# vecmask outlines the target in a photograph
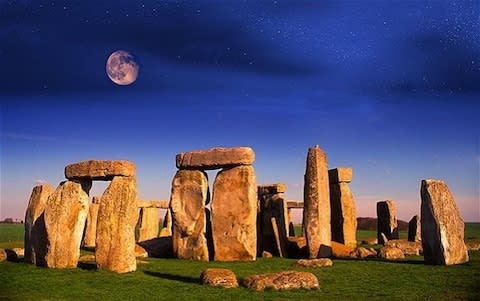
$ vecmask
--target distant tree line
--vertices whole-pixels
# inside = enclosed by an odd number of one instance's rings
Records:
[[[23,220],[10,218],[6,218],[2,221],[0,221],[0,223],[5,224],[23,224]]]

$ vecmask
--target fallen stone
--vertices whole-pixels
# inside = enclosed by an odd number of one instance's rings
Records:
[[[262,251],[262,258],[272,258],[273,256],[270,252],[266,251]]]
[[[91,160],[70,164],[65,167],[65,177],[70,180],[86,178],[92,180],[104,180],[109,181],[118,176],[131,177],[135,176],[135,171],[136,169],[135,164],[129,161],[119,160]]]
[[[368,258],[377,257],[377,253],[375,249],[371,248],[368,248],[360,247],[356,249],[356,257],[361,259]]]
[[[423,251],[425,262],[429,264],[446,265],[461,264],[469,261],[468,251],[464,241],[464,223],[453,197],[445,182],[439,180],[430,179],[426,180],[422,180],[421,189],[421,227]]]
[[[304,196],[303,227],[305,231],[310,258],[328,257],[332,255],[331,248],[330,199],[328,173],[327,160],[326,154],[317,146],[308,149],[306,165],[304,192]]]
[[[381,248],[378,254],[378,257],[383,259],[390,260],[394,260],[403,259],[405,258],[404,253],[401,249],[394,247],[385,246]]]
[[[331,222],[332,240],[347,245],[356,246],[357,244],[356,238],[357,224],[355,203],[353,197],[353,195],[347,183],[341,182],[343,183],[330,183],[330,194],[331,216]]]
[[[136,202],[136,196],[137,192],[136,181],[135,177],[122,177],[118,176],[113,178],[110,184],[103,194],[99,209],[97,223],[96,246],[95,255],[98,268],[119,273],[131,272],[136,270],[135,250],[135,228],[138,217]]]
[[[147,251],[148,257],[163,258],[173,258],[172,236],[168,236],[166,237],[161,237],[141,242],[137,243]]]
[[[286,290],[303,288],[306,289],[319,289],[319,285],[317,277],[313,274],[308,272],[284,271],[285,272],[271,273],[251,276],[244,278],[243,285],[248,288],[253,289],[257,291],[262,291],[268,288],[278,291],[279,290]]]
[[[337,258],[352,258],[352,253],[355,254],[356,247],[350,245],[346,245],[333,241],[331,243],[332,255]],[[353,255],[353,259],[354,258],[356,257]]]
[[[480,242],[471,242],[467,241],[466,244],[467,250],[470,251],[480,251]]]
[[[423,252],[421,242],[413,242],[405,240],[389,240],[389,241],[385,243],[385,246],[393,247],[401,249],[404,254],[405,255],[412,256],[419,255]]]
[[[360,243],[365,244],[370,244],[375,245],[373,244],[378,244],[378,242],[377,238],[369,238],[371,239],[366,239],[362,240],[362,242]]]
[[[194,170],[178,170],[172,182],[172,186],[170,204],[170,208],[172,213],[173,227],[172,232],[174,256],[180,259],[200,260],[209,261],[209,253],[207,245],[206,232],[206,225],[205,206],[208,202],[209,194],[209,189],[207,176],[205,172]]]
[[[408,241],[415,242],[417,242],[421,241],[421,223],[420,218],[418,215],[414,215],[408,224]]]
[[[6,249],[0,248],[0,249],[0,262],[8,260],[7,259],[7,254],[5,250]]]
[[[239,166],[229,169],[224,169],[217,174],[213,187],[213,199],[211,204],[212,220],[212,233],[215,253],[214,259],[220,261],[234,261],[238,260],[249,261],[254,261],[256,258],[256,242],[257,236],[256,231],[257,209],[257,189],[255,172],[253,166]]]
[[[148,252],[141,246],[137,244],[135,246],[135,257],[138,258],[147,258],[148,256]]]
[[[308,257],[308,250],[305,237],[288,237],[287,240],[287,253],[289,256],[289,258],[303,258]]]
[[[81,184],[71,181],[66,181],[61,183],[53,193],[48,198],[44,213],[44,217],[48,241],[48,251],[45,258],[47,267],[52,268],[76,268],[80,254],[80,247],[88,211],[88,206],[89,199],[88,195],[83,189]]]
[[[94,248],[95,246],[96,232],[97,221],[99,206],[99,199],[94,197],[94,201],[93,203],[89,205],[89,209],[87,217],[85,230],[83,242],[83,246],[89,248]]]
[[[202,272],[200,277],[202,284],[217,287],[230,288],[234,288],[238,287],[238,282],[236,277],[234,273],[228,269],[216,268],[208,268]]]
[[[385,201],[377,202],[377,238],[379,244],[384,244],[385,242],[381,235],[382,232],[388,240],[394,239],[398,239],[398,230],[397,219],[395,213],[395,209],[394,202],[390,200]]]
[[[160,218],[159,213],[160,213],[158,208],[144,208],[146,207],[140,209],[139,225],[140,223],[138,241],[143,241],[152,239],[158,237],[159,231],[159,220]]]
[[[322,258],[318,259],[301,259],[296,262],[296,265],[301,267],[314,268],[325,267],[329,267],[333,266],[333,262],[331,259],[325,258]]]
[[[176,166],[180,169],[196,169],[205,170],[225,168],[241,165],[251,165],[255,159],[255,152],[249,147],[236,147],[232,148],[213,148],[205,150],[194,151],[176,154]]]
[[[78,262],[87,263],[91,262],[95,262],[95,256],[90,254],[86,254],[88,255],[81,255],[79,258]]]
[[[25,251],[24,253],[24,248],[12,248],[10,249],[5,249],[6,256],[8,261],[15,262],[19,262],[24,261],[24,257]]]
[[[39,185],[34,187],[31,194],[25,216],[25,221],[24,225],[25,229],[24,241],[25,251],[25,256],[24,261],[28,263],[37,264],[41,266],[45,266],[45,257],[47,253],[47,246],[48,240],[45,226],[44,215],[43,215],[48,198],[54,190],[48,183],[43,185]]]
[[[329,182],[332,183],[348,183],[352,181],[352,174],[353,176],[352,168],[348,167],[338,167],[340,168],[330,169],[328,172],[329,178]]]

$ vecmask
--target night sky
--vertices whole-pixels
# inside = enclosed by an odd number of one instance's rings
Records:
[[[1,180],[0,219],[11,217],[22,219],[32,187],[37,183],[47,182],[56,187],[63,178],[63,169],[66,164],[88,159],[127,159],[136,163],[140,198],[168,199],[175,169],[175,153],[219,146],[251,146],[258,156],[255,165],[258,183],[286,182],[288,199],[302,200],[306,156],[308,147],[318,144],[328,153],[329,167],[350,166],[355,170],[351,187],[356,200],[358,216],[376,216],[375,203],[380,200],[394,199],[400,219],[408,220],[420,210],[420,179],[437,178],[447,182],[466,221],[480,221],[480,1],[417,2],[401,1],[244,1],[0,1],[0,162]],[[138,79],[130,86],[119,86],[110,81],[105,71],[106,60],[112,52],[120,49],[132,52],[140,66]],[[94,184],[93,194],[100,194],[106,183]],[[211,183],[216,172],[209,172]]]

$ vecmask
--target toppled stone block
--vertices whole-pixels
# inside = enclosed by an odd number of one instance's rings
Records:
[[[70,180],[79,179],[102,180],[108,181],[112,180],[115,176],[131,177],[135,176],[136,169],[135,164],[129,161],[121,160],[90,160],[71,164],[65,167],[65,177]]]
[[[329,267],[333,266],[333,262],[331,259],[327,258],[321,258],[317,259],[301,259],[296,262],[296,265],[301,267],[314,268],[325,267]]]
[[[381,248],[378,254],[378,257],[383,259],[390,260],[395,260],[404,259],[405,257],[403,252],[401,249],[394,247],[386,246]]]
[[[255,152],[249,147],[244,147],[222,148],[213,148],[206,150],[193,151],[177,154],[176,159],[176,166],[180,169],[197,169],[204,170],[217,169],[241,165],[251,165],[255,159]]]
[[[262,274],[260,275],[255,275],[246,277],[243,281],[243,285],[248,288],[253,289],[257,291],[262,291],[268,288],[275,290],[286,290],[303,288],[306,289],[319,289],[319,285],[317,277],[313,274],[308,272],[285,271],[283,272]]]
[[[384,244],[386,245],[384,246],[395,247],[401,249],[405,256],[406,255],[419,255],[423,252],[421,242],[413,242],[405,240],[390,240]]]
[[[201,273],[200,279],[202,284],[217,287],[230,288],[234,288],[238,287],[238,282],[236,277],[234,273],[228,269],[216,268],[208,268]]]

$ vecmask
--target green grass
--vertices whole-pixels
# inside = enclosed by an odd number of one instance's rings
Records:
[[[22,263],[0,262],[0,300],[132,300],[136,299],[171,300],[216,300],[221,298],[227,300],[392,300],[480,300],[480,252],[470,252],[470,263],[454,266],[434,266],[424,265],[422,257],[410,257],[400,262],[387,262],[376,260],[334,260],[334,266],[330,268],[310,269],[297,268],[293,264],[295,260],[278,258],[260,259],[252,263],[237,262],[231,263],[185,261],[172,259],[147,259],[145,264],[140,264],[136,272],[123,275],[92,269],[59,270],[42,268]],[[312,272],[318,277],[321,289],[317,291],[299,290],[275,292],[276,291],[254,292],[242,287],[235,289],[222,289],[199,285],[199,277],[204,268],[221,267],[232,269],[240,280],[248,275],[285,270],[299,270]],[[480,239],[480,228],[477,223],[471,227],[468,223],[466,232],[476,239]],[[5,230],[0,224],[0,240],[6,239]]]
[[[23,247],[24,241],[24,224],[0,224],[0,248],[6,248]]]

